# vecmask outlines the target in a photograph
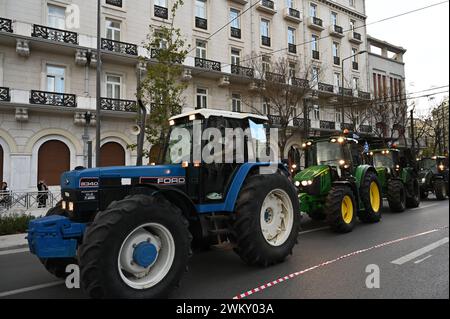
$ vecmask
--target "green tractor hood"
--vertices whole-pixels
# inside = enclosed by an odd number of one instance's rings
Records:
[[[312,166],[305,169],[299,173],[295,176],[295,181],[300,181],[298,182],[305,181],[314,180],[315,178],[324,174],[328,172],[329,168],[328,166],[324,165],[320,166]]]

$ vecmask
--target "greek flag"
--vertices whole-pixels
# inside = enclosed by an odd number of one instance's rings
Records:
[[[367,153],[368,153],[370,148],[369,149],[369,145],[367,141],[366,140],[364,147],[364,152]]]

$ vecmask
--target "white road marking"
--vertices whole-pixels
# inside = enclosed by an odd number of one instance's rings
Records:
[[[303,235],[315,232],[317,232],[330,229],[330,227],[320,227],[322,228],[311,229],[313,230],[304,231],[300,232],[299,235]]]
[[[436,242],[417,250],[411,253],[393,261],[391,263],[399,265],[402,265],[419,257],[443,245],[449,242],[449,239],[450,238],[446,237]]]
[[[428,256],[422,259],[418,260],[413,263],[418,264],[432,257],[432,255],[428,255]]]
[[[424,206],[420,206],[416,208],[410,209],[409,210],[409,211],[413,211],[417,210],[424,209],[440,205],[439,203],[434,203],[436,204],[432,204]]]
[[[4,251],[0,251],[0,256],[15,254],[27,252],[29,252],[29,248],[23,248],[21,249],[17,249]]]
[[[44,284],[28,287],[10,291],[4,292],[0,292],[0,298],[6,297],[19,294],[37,290],[43,289],[47,288],[61,285],[65,283],[64,281],[57,281],[59,282],[55,282]]]

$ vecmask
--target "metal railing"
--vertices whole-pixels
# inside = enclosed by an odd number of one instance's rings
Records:
[[[341,95],[343,94],[345,96],[352,97],[353,95],[353,91],[352,89],[344,88],[340,87],[339,90],[339,94]]]
[[[340,65],[340,57],[334,56],[333,59],[335,61],[333,61],[335,65]]]
[[[196,28],[198,28],[202,29],[207,30],[207,19],[202,18],[200,17],[196,17],[195,20],[195,24]]]
[[[318,26],[323,27],[323,20],[317,17],[312,17],[312,20],[313,24]]]
[[[217,71],[221,72],[221,64],[220,62],[206,59],[199,58],[195,58],[195,67]]]
[[[300,11],[293,8],[289,8],[288,13],[289,11],[289,16],[299,19],[300,19]]]
[[[334,25],[334,32],[341,34],[343,34],[343,27],[342,27],[338,25]]]
[[[359,41],[363,40],[362,39],[362,37],[360,33],[354,32],[353,33],[353,38]]]
[[[31,36],[36,38],[40,38],[53,41],[71,44],[78,45],[78,34],[74,32],[58,29],[40,25],[33,25],[33,30]]]
[[[122,7],[123,3],[122,5],[122,0],[106,0],[106,4],[119,7]]]
[[[6,102],[10,102],[11,99],[10,94],[10,89],[5,87],[0,87],[0,101]]]
[[[318,60],[320,59],[320,53],[319,51],[313,50],[312,53],[312,58]]]
[[[101,101],[101,109],[104,110],[110,111],[127,112],[136,112],[137,110],[137,102],[132,100],[113,99],[111,98],[102,98]]]
[[[163,7],[156,5],[154,5],[154,13],[155,17],[158,17],[164,19],[168,19],[168,8]]]
[[[272,82],[278,83],[282,83],[285,84],[286,82],[286,78],[284,75],[271,72],[266,72],[265,77],[266,80]]]
[[[359,91],[358,92],[358,97],[362,99],[369,100],[371,99],[371,94],[367,92]]]
[[[182,64],[183,62],[183,60],[180,54],[174,53],[172,51],[170,58],[174,63]],[[160,59],[160,55],[163,49],[153,48],[155,49],[151,49],[151,59],[156,59],[156,60]]]
[[[291,80],[291,84],[294,86],[307,89],[308,87],[309,89],[310,85],[309,80],[305,79],[302,79],[293,77]]]
[[[271,46],[271,38],[266,36],[261,36],[261,39],[262,45],[267,46]]]
[[[274,10],[275,7],[274,2],[275,1],[267,0],[262,0],[261,3],[261,5],[270,9]]]
[[[12,20],[4,18],[0,18],[0,31],[11,33],[13,32],[12,25]]]
[[[77,102],[76,95],[72,94],[68,94],[51,92],[32,90],[30,93],[30,98],[29,100],[30,104],[45,105],[55,106],[68,107],[74,108],[77,107]]]
[[[294,44],[289,43],[288,45],[288,49],[289,53],[293,53],[296,54],[297,52],[297,46]]]
[[[117,41],[103,38],[102,40],[102,44],[101,46],[102,50],[105,50],[118,53],[136,56],[138,55],[138,52],[137,45],[134,44]]]
[[[318,90],[324,92],[332,93],[334,92],[334,88],[333,85],[328,84],[319,82],[318,85]]]
[[[11,210],[25,210],[50,208],[55,206],[61,199],[61,192],[53,192],[49,191],[45,192],[26,192],[4,191],[0,191],[0,214],[5,213]]]
[[[254,77],[254,70],[251,68],[241,66],[237,65],[231,65],[231,73],[237,75],[239,75],[252,78]]]
[[[240,39],[241,37],[241,29],[233,27],[231,27],[231,35],[232,37]]]
[[[332,130],[336,130],[336,123],[332,121],[320,121],[320,127],[321,129]]]

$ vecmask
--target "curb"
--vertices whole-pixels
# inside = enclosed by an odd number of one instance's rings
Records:
[[[28,246],[27,240],[24,238],[28,235],[26,234],[18,234],[14,235],[0,236],[0,251],[8,250],[13,249],[24,248]]]

